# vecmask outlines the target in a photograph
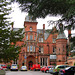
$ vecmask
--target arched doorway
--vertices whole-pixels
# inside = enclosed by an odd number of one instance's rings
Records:
[[[32,68],[33,62],[31,61],[29,61],[28,65],[28,69],[30,69],[31,66]]]

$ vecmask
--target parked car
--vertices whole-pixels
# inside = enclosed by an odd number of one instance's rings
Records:
[[[53,67],[54,66],[50,65],[44,68],[44,72],[47,73],[49,72],[49,68]]]
[[[53,71],[55,67],[56,66],[53,66],[49,68],[49,73],[53,73]]]
[[[40,69],[43,73],[44,71],[44,70],[46,67],[47,66],[44,66]]]
[[[33,71],[39,70],[40,72],[40,64],[33,64],[31,68],[30,66],[30,70],[35,70]]]
[[[68,67],[64,69],[62,69],[59,71],[59,75],[75,75],[75,66],[70,66],[72,67]]]
[[[4,70],[3,69],[0,64],[0,70]]]
[[[12,64],[11,67],[11,69],[9,70],[14,71],[14,70],[18,71],[18,67],[17,64]]]
[[[7,68],[6,64],[0,64],[3,69],[3,70],[7,70]]]
[[[60,69],[63,69],[70,66],[66,65],[57,65],[54,69],[52,73],[54,75],[58,75]]]
[[[27,67],[26,66],[22,66],[21,69],[21,71],[27,71]]]

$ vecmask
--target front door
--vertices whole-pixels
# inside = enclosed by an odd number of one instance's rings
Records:
[[[28,65],[28,69],[30,69],[31,66],[32,68],[33,62],[31,61],[29,61]]]

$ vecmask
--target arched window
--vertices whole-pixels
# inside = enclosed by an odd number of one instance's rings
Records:
[[[32,31],[32,27],[30,27],[30,31]]]

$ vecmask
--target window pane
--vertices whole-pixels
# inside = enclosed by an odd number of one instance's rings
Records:
[[[41,53],[43,53],[43,46],[41,49]]]
[[[26,35],[26,40],[28,40],[28,35]]]
[[[32,53],[32,46],[30,46],[30,50]]]
[[[54,37],[53,39],[53,43],[56,43],[56,39]]]
[[[34,53],[35,51],[35,46],[34,48]]]
[[[43,38],[41,38],[41,42],[43,42]]]
[[[36,35],[34,39],[35,41],[36,39]]]
[[[30,31],[32,31],[32,28],[30,28]]]
[[[41,42],[41,38],[39,38],[39,42]]]
[[[43,38],[39,38],[39,42],[43,42]]]
[[[29,47],[28,45],[27,50],[29,53]]]
[[[41,51],[41,47],[39,47],[39,54]]]
[[[30,35],[30,40],[32,40],[32,35]]]

